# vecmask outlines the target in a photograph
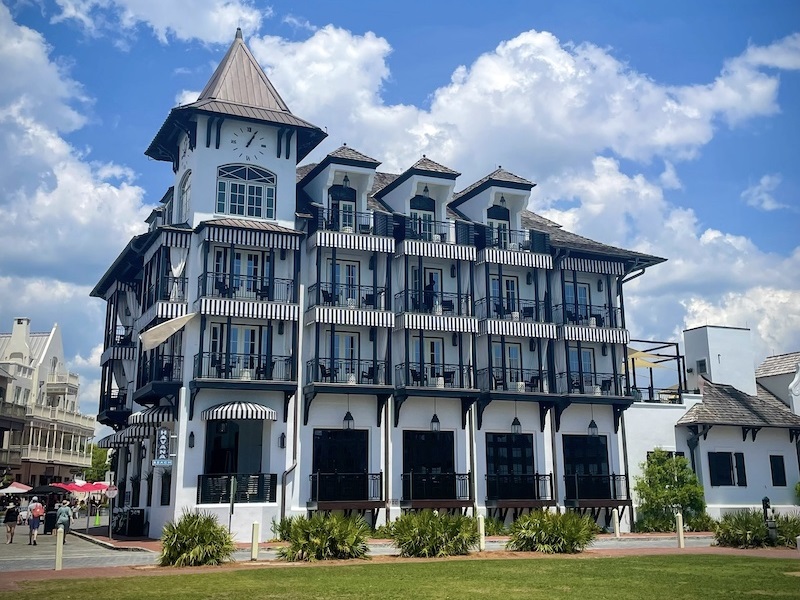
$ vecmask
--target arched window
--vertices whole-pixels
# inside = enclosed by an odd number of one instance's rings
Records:
[[[275,196],[276,178],[274,174],[264,169],[252,166],[242,165],[229,165],[218,168],[216,213],[275,219],[276,205]]]
[[[176,222],[188,222],[191,199],[191,171],[189,170],[184,175],[181,181],[179,193],[180,193],[180,214]]]

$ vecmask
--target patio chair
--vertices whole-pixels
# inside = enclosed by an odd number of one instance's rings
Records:
[[[455,373],[454,369],[449,371],[444,371],[444,382],[446,387],[455,387]]]
[[[369,366],[367,370],[361,372],[361,383],[368,381],[374,384],[375,374],[375,366]]]
[[[412,384],[420,386],[424,386],[427,382],[427,378],[425,374],[417,370],[412,368],[410,372]]]
[[[455,311],[454,300],[443,300],[441,303],[442,312],[450,314],[454,313]]]
[[[332,376],[335,376],[336,369],[330,369],[321,363],[319,363],[319,367],[321,379],[323,383],[326,379],[329,383],[333,381]]]
[[[332,292],[328,291],[329,290],[322,289],[321,292],[323,300],[323,304],[326,305],[333,305],[334,301]]]
[[[527,383],[526,381],[526,390],[530,392],[536,392],[540,391],[540,377],[537,375],[533,375]]]
[[[505,379],[502,373],[498,374],[493,372],[492,376],[494,381],[494,389],[505,389]]]
[[[601,393],[604,395],[609,395],[611,394],[612,384],[612,379],[603,379],[601,382]]]
[[[372,293],[367,293],[362,300],[362,306],[365,307],[369,306],[374,308],[375,306],[375,295]]]

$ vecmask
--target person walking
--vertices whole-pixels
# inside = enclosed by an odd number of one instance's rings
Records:
[[[61,506],[57,511],[56,518],[56,528],[64,528],[64,545],[66,542],[66,535],[69,533],[72,520],[72,509],[69,500],[64,499]]]
[[[37,545],[37,538],[41,520],[45,513],[45,508],[39,501],[38,497],[34,496],[31,501],[28,507],[29,540],[28,545]]]
[[[8,505],[4,519],[4,524],[6,528],[6,537],[7,539],[6,544],[11,544],[13,541],[15,529],[19,519],[19,511],[13,503]]]

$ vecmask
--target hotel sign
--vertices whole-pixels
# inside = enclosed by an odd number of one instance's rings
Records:
[[[170,441],[171,437],[169,428],[159,427],[156,434],[155,450],[154,457],[152,461],[152,467],[171,467],[173,463],[170,453]]]

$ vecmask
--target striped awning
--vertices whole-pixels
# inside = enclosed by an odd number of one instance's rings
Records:
[[[128,445],[128,440],[123,439],[121,431],[105,437],[99,440],[96,445],[100,448],[110,449],[123,447]]]
[[[560,337],[565,340],[570,341],[595,342],[600,342],[616,344],[627,344],[630,340],[630,334],[628,330],[619,328],[608,328],[592,327],[573,325],[562,325],[560,328]]]
[[[245,228],[210,225],[206,228],[205,240],[240,246],[294,250],[300,249],[300,236],[290,232],[271,231],[267,229]]]
[[[573,270],[581,272],[585,272],[616,275],[623,275],[625,271],[625,266],[623,262],[589,259],[572,257],[568,257],[562,260],[560,267],[564,270]]]
[[[397,246],[397,255],[409,255],[450,260],[467,260],[474,261],[476,258],[476,248],[473,246],[466,246],[458,244],[417,240],[404,240]]]
[[[311,246],[332,247],[339,249],[346,249],[373,252],[393,253],[395,250],[395,240],[390,237],[374,235],[370,233],[351,233],[331,231],[317,231],[310,241]]]
[[[208,298],[200,298],[199,311],[203,315],[242,318],[249,318],[265,320],[274,320],[297,321],[299,317],[299,306],[295,304],[290,304],[275,302],[258,302],[251,300]]]
[[[353,326],[376,327],[393,327],[395,324],[395,316],[393,312],[382,310],[368,310],[323,306],[318,306],[306,312],[305,317],[305,324],[308,325],[312,323],[330,323],[338,325]]]
[[[266,420],[277,421],[277,411],[259,404],[249,402],[231,402],[214,406],[201,412],[201,419],[206,421],[217,420]]]
[[[190,248],[192,232],[189,230],[181,231],[166,229],[162,229],[157,239],[151,245],[145,253],[142,263],[147,264],[151,260],[160,247],[164,246],[168,247],[185,248]]]
[[[160,407],[152,407],[145,410],[132,413],[128,418],[128,425],[149,424],[151,425],[166,422],[174,422],[176,420],[173,408],[169,406],[162,406]]]
[[[149,437],[153,431],[152,426],[144,424],[139,424],[137,425],[132,425],[121,431],[121,437],[128,442],[131,442],[145,439]]]
[[[553,269],[553,264],[552,256],[548,254],[530,252],[526,251],[505,250],[493,248],[487,248],[478,252],[477,260],[478,264],[486,262],[508,266],[518,266],[532,268],[536,268]]]

